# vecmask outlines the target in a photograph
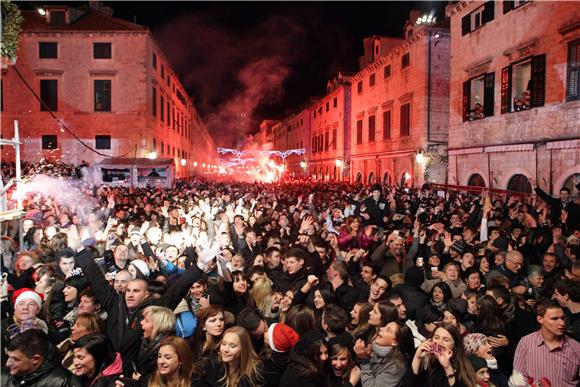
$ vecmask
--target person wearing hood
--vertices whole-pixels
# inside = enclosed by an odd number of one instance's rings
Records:
[[[407,270],[404,275],[404,284],[398,286],[394,289],[401,297],[406,307],[407,315],[407,319],[414,320],[417,309],[422,305],[428,301],[428,299],[424,292],[420,289],[424,281],[424,273],[418,267],[414,267]]]
[[[74,375],[71,384],[76,387],[115,387],[116,381],[123,372],[123,362],[120,354],[114,351],[108,337],[102,334],[91,334],[81,338],[75,342],[73,363],[74,367]]]
[[[414,352],[413,336],[410,328],[395,321],[393,321],[378,329],[376,334],[371,344],[367,345],[361,339],[357,340],[354,347],[354,351],[359,359],[361,368],[361,377],[362,387],[394,386],[399,384],[407,371],[410,360],[410,354]]]
[[[508,387],[508,381],[506,377],[499,368],[497,359],[493,355],[493,348],[486,335],[479,333],[469,333],[464,338],[464,346],[466,354],[470,356],[470,362],[471,360],[471,356],[476,356],[484,361],[489,373],[490,379],[493,384],[498,387]],[[477,374],[478,369],[474,368]]]

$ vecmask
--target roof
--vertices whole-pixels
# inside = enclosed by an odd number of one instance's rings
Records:
[[[31,10],[22,10],[23,19],[22,28],[22,32],[48,32],[52,31],[56,32],[69,31],[123,31],[144,32],[148,30],[147,28],[109,15],[87,6],[76,8],[69,7],[69,10],[75,10],[76,18],[72,23],[65,25],[50,25],[45,16],[41,16],[37,11]]]
[[[169,158],[150,159],[148,158],[105,158],[100,162],[96,165],[103,166],[129,166],[133,165],[141,167],[150,167],[171,166],[173,163],[173,159]]]

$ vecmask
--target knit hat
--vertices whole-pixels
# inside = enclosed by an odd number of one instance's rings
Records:
[[[148,265],[143,261],[139,259],[136,259],[130,262],[130,264],[134,265],[134,267],[138,270],[146,277],[148,277],[150,275],[150,271]]]
[[[469,360],[474,369],[475,372],[483,368],[488,368],[488,365],[485,359],[473,354],[471,354],[467,356]]]
[[[455,251],[456,252],[461,255],[463,252],[465,248],[465,245],[463,241],[459,240],[458,240],[454,242],[450,248],[450,249]]]
[[[275,323],[270,326],[268,330],[268,341],[271,349],[276,352],[283,353],[289,352],[296,344],[300,338],[297,332],[289,326],[283,323]]]
[[[29,288],[21,288],[13,293],[12,299],[14,306],[21,301],[28,300],[34,300],[40,308],[42,306],[42,302],[43,296],[35,291]]]
[[[476,352],[479,347],[489,340],[486,335],[479,333],[470,333],[465,336],[463,342],[465,350],[467,354],[472,354]]]

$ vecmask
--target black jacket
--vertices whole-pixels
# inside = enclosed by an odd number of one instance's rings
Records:
[[[191,285],[201,277],[202,273],[194,264],[157,300],[148,299],[133,311],[128,311],[123,294],[119,294],[108,284],[99,268],[87,251],[83,250],[75,256],[75,261],[89,281],[99,303],[108,314],[106,332],[113,344],[114,350],[122,354],[125,371],[129,376],[132,372],[131,362],[136,362],[143,337],[141,325],[142,315],[142,310],[149,305],[154,305],[166,307],[172,310],[175,309],[188,292]]]
[[[284,273],[280,279],[280,283],[278,289],[279,291],[283,293],[290,289],[297,291],[305,284],[307,279],[305,270],[302,268],[297,272],[293,274]]]
[[[2,387],[44,387],[48,386],[53,387],[67,387],[71,386],[71,373],[60,365],[55,364],[49,360],[45,360],[37,370],[30,374],[22,377],[13,376],[3,372],[2,375],[0,385]]]
[[[414,320],[416,311],[424,304],[428,302],[428,299],[424,292],[418,287],[415,287],[403,284],[403,285],[396,286],[394,290],[400,294],[403,301],[406,307],[407,311],[407,318],[410,320]]]

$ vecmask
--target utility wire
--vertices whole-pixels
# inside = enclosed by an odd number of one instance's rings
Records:
[[[46,110],[60,126],[60,128],[64,129],[76,139],[82,145],[86,148],[97,154],[101,156],[108,157],[116,157],[121,158],[126,156],[134,150],[136,155],[137,147],[137,143],[127,152],[121,155],[117,156],[111,156],[100,152],[93,148],[87,144],[81,139],[65,124],[61,120],[50,108],[38,95],[22,75],[17,68],[16,65],[13,65],[14,70],[20,79],[34,96],[42,105]]]

